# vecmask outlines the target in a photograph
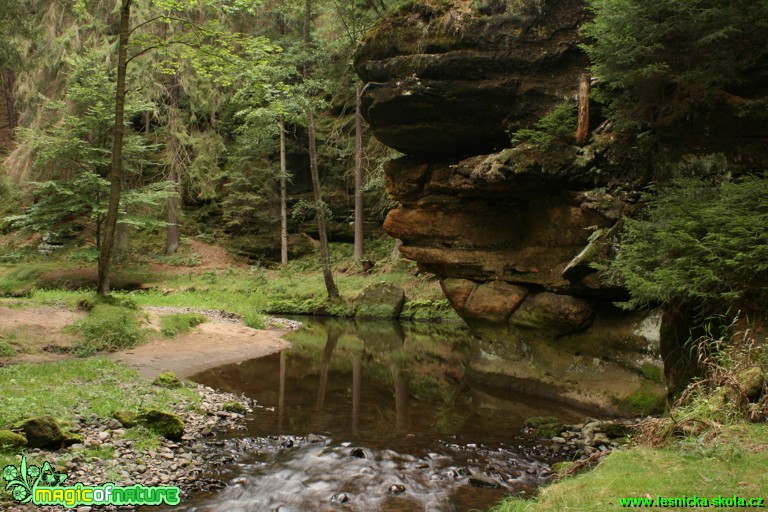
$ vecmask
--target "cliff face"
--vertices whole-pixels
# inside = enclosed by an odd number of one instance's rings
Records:
[[[647,165],[637,147],[620,154],[607,138],[584,148],[558,145],[547,151],[511,147],[509,132],[532,125],[560,102],[575,95],[587,61],[578,48],[578,27],[589,15],[580,0],[533,0],[513,2],[485,2],[476,9],[460,0],[453,5],[420,2],[383,23],[370,34],[356,55],[355,68],[366,83],[363,100],[364,114],[379,140],[409,155],[391,163],[386,170],[387,190],[401,205],[389,213],[384,226],[390,235],[402,240],[401,254],[440,277],[442,287],[451,304],[479,336],[469,372],[476,380],[620,413],[646,412],[660,405],[666,392],[661,382],[662,366],[660,346],[661,315],[657,312],[627,313],[613,308],[612,301],[622,298],[622,290],[602,284],[589,263],[610,257],[611,241],[624,210],[633,207],[636,198],[631,191],[644,181]]]

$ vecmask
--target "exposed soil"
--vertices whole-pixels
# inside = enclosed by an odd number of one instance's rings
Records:
[[[183,378],[208,368],[264,356],[287,348],[290,344],[280,337],[288,330],[283,329],[265,330],[252,329],[229,317],[213,317],[188,333],[166,338],[159,334],[150,336],[147,343],[131,349],[110,354],[113,359],[122,361],[139,370],[144,376],[153,377],[164,371],[174,371],[179,377]],[[52,361],[74,356],[69,354],[75,337],[65,331],[65,327],[83,317],[84,313],[70,311],[62,307],[23,307],[23,303],[16,303],[15,307],[0,306],[0,340],[7,342],[16,349],[17,355],[11,358],[0,358],[0,363]],[[158,312],[150,310],[150,325],[157,325]]]
[[[286,330],[259,330],[250,328],[244,325],[225,322],[209,321],[198,326],[191,332],[171,338],[158,338],[135,348],[111,354],[111,358],[124,362],[138,369],[144,376],[153,377],[164,371],[173,371],[181,378],[188,377],[205,369],[264,356],[288,348],[291,344],[280,337]]]

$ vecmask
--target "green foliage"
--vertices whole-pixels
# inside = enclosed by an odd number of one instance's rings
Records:
[[[522,144],[529,144],[538,150],[543,151],[550,147],[554,144],[560,142],[568,142],[573,138],[576,128],[576,106],[571,102],[566,101],[555,106],[551,112],[537,121],[533,128],[521,129],[512,134],[512,142],[517,145]]]
[[[206,321],[205,315],[185,313],[187,314],[175,314],[162,316],[160,320],[161,324],[161,330],[162,334],[168,337],[172,337],[178,334],[182,334],[189,331],[194,327]]]
[[[630,291],[631,299],[624,307],[633,308],[655,303],[699,306],[708,311],[725,311],[733,303],[755,311],[765,308],[768,277],[768,206],[768,177],[749,177],[738,181],[728,181],[717,185],[693,179],[681,179],[658,187],[654,196],[646,196],[647,213],[644,219],[628,219],[617,257],[605,269],[609,280],[623,283]]]
[[[78,333],[82,337],[73,344],[73,352],[80,357],[87,357],[102,351],[115,351],[133,347],[144,341],[145,331],[141,325],[138,312],[134,309],[116,305],[97,303],[90,311],[87,317],[74,323],[70,328],[74,332]]]
[[[0,339],[0,358],[5,357],[12,357],[16,355],[16,351],[14,347],[8,342],[4,340]]]
[[[754,70],[764,68],[768,54],[768,4],[762,1],[700,0],[590,0],[589,4],[595,15],[594,20],[583,28],[590,42],[582,46],[591,60],[593,75],[599,79],[600,87],[594,95],[610,106],[614,118],[620,127],[639,128],[644,126],[661,127],[681,122],[706,121],[707,115],[725,107],[742,112],[764,110],[765,104],[760,92],[749,85],[750,80],[762,80],[763,73]]]

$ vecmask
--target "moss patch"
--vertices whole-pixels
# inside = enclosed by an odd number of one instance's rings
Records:
[[[138,418],[139,422],[149,430],[161,436],[174,440],[178,440],[183,436],[185,426],[183,420],[176,414],[155,409],[146,409],[139,414]]]
[[[246,410],[245,406],[238,402],[230,401],[232,402],[227,402],[223,404],[223,410],[227,412],[232,412],[241,414],[245,414]]]
[[[137,423],[137,414],[132,411],[123,410],[119,410],[114,413],[113,417],[121,423],[124,427],[129,428],[134,427]]]
[[[152,384],[160,387],[172,389],[173,388],[179,388],[183,385],[174,372],[167,371],[160,374],[153,380]]]
[[[644,385],[639,389],[635,391],[623,399],[617,401],[617,405],[622,409],[638,415],[648,415],[663,412],[665,404],[665,396],[660,396],[658,392],[653,391],[648,387]]]
[[[3,451],[15,452],[27,445],[27,441],[25,437],[9,430],[0,430],[0,452]]]

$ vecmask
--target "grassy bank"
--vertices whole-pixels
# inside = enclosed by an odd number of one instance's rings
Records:
[[[79,418],[111,418],[117,410],[136,410],[143,408],[194,410],[201,399],[195,390],[184,387],[170,389],[152,385],[150,381],[140,377],[138,372],[123,365],[103,358],[94,357],[44,363],[25,363],[0,367],[0,389],[4,390],[0,396],[0,430],[12,428],[16,423],[34,417],[50,415],[57,419],[66,429],[76,426]],[[159,436],[141,427],[135,427],[126,431],[126,437],[137,445],[152,448],[159,444]],[[99,453],[98,448],[84,447],[70,451],[69,456],[112,458],[114,453]],[[19,451],[0,449],[0,467],[18,463]],[[6,493],[0,493],[0,506],[3,499],[11,499]]]
[[[623,508],[637,509],[655,506],[664,509],[684,510],[694,504],[684,498],[705,498],[711,502],[702,507],[700,500],[693,508],[709,509],[716,498],[745,498],[745,504],[725,502],[714,509],[733,510],[745,509],[750,499],[768,499],[768,423],[768,340],[758,342],[748,328],[745,332],[716,339],[702,337],[694,344],[703,372],[702,377],[691,383],[665,417],[645,419],[635,430],[630,448],[609,453],[592,471],[574,476],[566,476],[543,488],[533,500],[513,497],[499,504],[492,512],[550,511],[557,510],[599,511]],[[681,502],[663,502],[659,499],[682,498]]]
[[[165,257],[150,257],[138,255],[116,267],[114,296],[127,299],[140,306],[166,306],[224,310],[236,313],[251,327],[262,327],[264,314],[316,314],[341,317],[354,315],[353,299],[369,284],[384,282],[404,288],[407,299],[401,318],[423,320],[459,319],[444,297],[435,276],[419,274],[414,263],[403,260],[391,261],[391,247],[384,241],[370,244],[368,255],[373,267],[366,271],[353,261],[349,244],[332,244],[331,253],[335,277],[342,298],[341,302],[328,302],[318,256],[313,253],[283,266],[247,265],[233,259],[212,268],[203,256],[188,248],[183,256]],[[17,262],[0,264],[0,296],[23,298],[36,303],[76,302],[82,293],[90,288],[95,277],[95,263],[81,260],[77,249],[43,257],[30,250]]]
[[[593,512],[622,509],[621,498],[676,498],[697,496],[712,499],[719,496],[730,497],[735,496],[768,498],[768,475],[764,472],[768,464],[768,428],[764,425],[745,425],[731,429],[715,442],[698,443],[694,440],[686,447],[658,449],[639,447],[611,453],[592,471],[566,479],[542,489],[535,500],[512,498],[494,508],[493,512],[575,511]],[[683,510],[687,507],[660,507],[661,510]],[[644,508],[639,504],[625,508],[632,510]],[[721,511],[739,508],[721,507]]]

